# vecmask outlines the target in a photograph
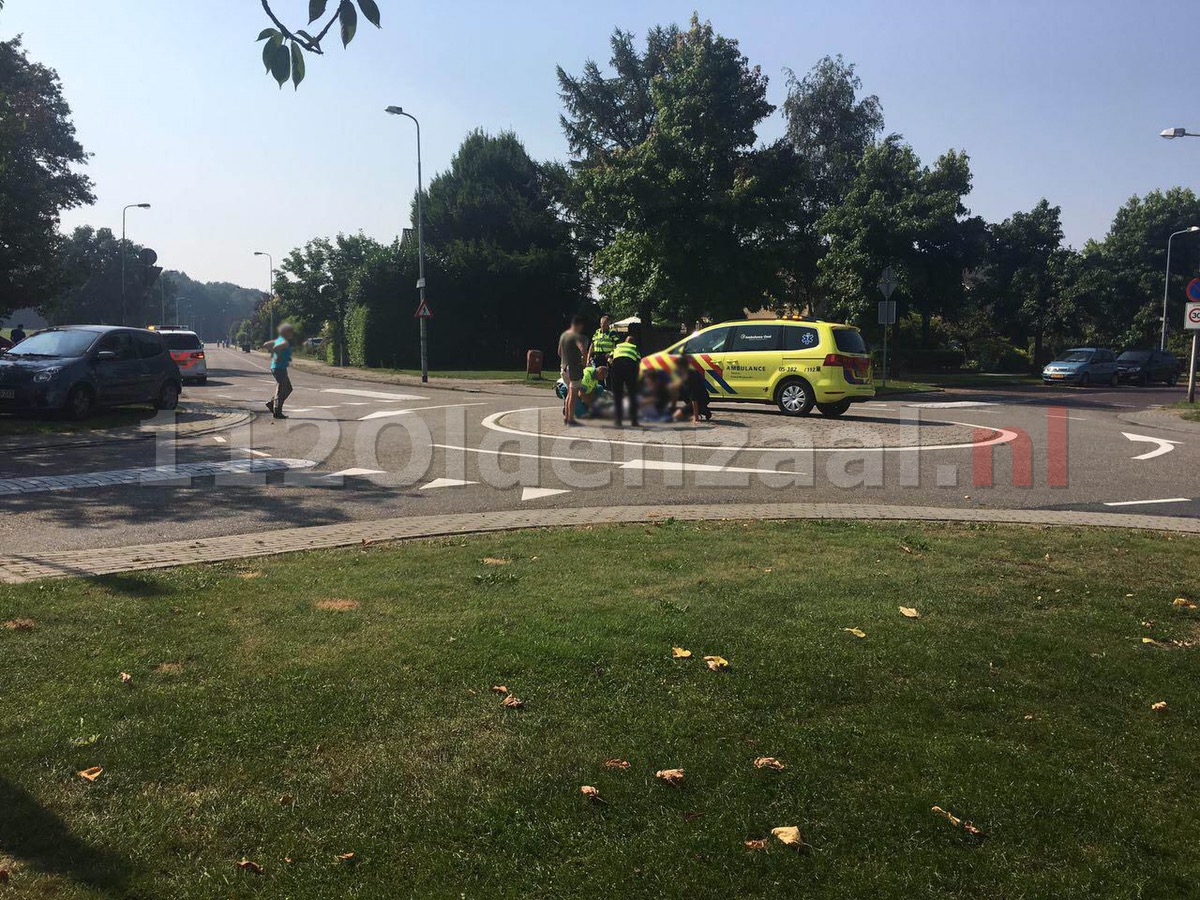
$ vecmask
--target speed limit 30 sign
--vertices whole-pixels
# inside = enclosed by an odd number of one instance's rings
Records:
[[[1200,302],[1188,302],[1185,306],[1185,319],[1184,328],[1190,330],[1200,330]]]

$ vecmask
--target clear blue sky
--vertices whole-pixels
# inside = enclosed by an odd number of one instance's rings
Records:
[[[122,204],[151,201],[152,211],[130,210],[130,237],[158,249],[162,264],[203,280],[229,279],[252,287],[266,282],[265,262],[250,255],[259,248],[280,256],[313,236],[360,230],[386,240],[405,226],[416,179],[413,125],[382,113],[387,104],[402,104],[422,118],[426,178],[442,168],[470,128],[514,129],[536,158],[564,158],[554,64],[578,71],[588,56],[607,61],[607,37],[614,25],[640,33],[655,23],[687,22],[695,4],[652,0],[615,0],[594,4],[541,0],[461,0],[439,3],[381,0],[383,31],[362,23],[349,52],[331,40],[325,58],[311,60],[304,86],[280,91],[264,73],[253,39],[265,24],[259,3],[247,0],[9,0],[0,16],[0,38],[23,32],[30,56],[59,70],[96,183],[98,204],[65,217],[65,227],[86,223],[119,229]],[[770,76],[773,102],[784,99],[784,66],[803,74],[822,55],[840,53],[857,64],[866,91],[880,95],[889,131],[901,132],[928,163],[947,147],[967,150],[976,184],[968,202],[974,212],[994,221],[1046,198],[1062,207],[1067,238],[1074,246],[1104,234],[1116,208],[1131,194],[1200,181],[1200,140],[1164,141],[1156,136],[1164,126],[1186,125],[1200,131],[1195,52],[1187,43],[1200,19],[1194,2],[1092,0],[804,3],[796,0],[713,0],[698,10]],[[278,11],[299,25],[308,4],[302,0],[274,0]],[[782,130],[778,112],[759,137],[772,138]]]

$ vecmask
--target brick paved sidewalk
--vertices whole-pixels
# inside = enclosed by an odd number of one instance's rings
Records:
[[[812,519],[893,520],[1002,523],[1053,526],[1092,526],[1142,529],[1200,535],[1200,520],[1192,518],[1062,511],[967,509],[816,503],[755,504],[624,506],[577,509],[519,510],[421,517],[410,517],[280,530],[132,547],[0,557],[0,583],[19,583],[48,577],[110,574],[309,550],[353,546],[368,542],[399,540],[447,535],[543,527],[650,522],[671,518],[683,520]]]

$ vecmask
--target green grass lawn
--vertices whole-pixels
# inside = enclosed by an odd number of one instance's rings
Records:
[[[918,375],[911,378],[894,379],[889,376],[886,388],[879,388],[877,379],[877,393],[881,395],[896,393],[925,392],[958,388],[998,388],[1022,385],[1041,385],[1041,379],[1037,376],[1022,374],[955,373],[939,375]]]
[[[664,523],[654,526],[528,532],[319,553],[135,575],[0,587],[0,744],[0,867],[11,873],[0,897],[109,898],[703,898],[1180,898],[1193,895],[1200,875],[1200,765],[1200,612],[1172,606],[1174,597],[1200,598],[1197,540],[1137,532],[831,523]],[[781,826],[799,826],[811,850],[744,847]],[[976,824],[982,843],[930,811],[935,804]],[[506,685],[526,706],[504,709],[491,686]],[[686,774],[677,788],[655,779],[656,770],[680,767]],[[782,759],[782,773],[755,769],[758,756]],[[727,658],[728,671],[709,671],[704,655]],[[105,770],[93,784],[75,774],[94,765]],[[597,786],[605,804],[588,802],[580,786]],[[693,659],[671,660],[673,645],[693,651]],[[261,875],[236,867],[245,858],[262,866]],[[629,769],[605,768],[607,758],[627,759]]]

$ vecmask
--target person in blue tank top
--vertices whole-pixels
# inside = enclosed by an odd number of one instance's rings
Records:
[[[274,419],[286,419],[283,410],[284,403],[293,390],[288,372],[292,356],[292,340],[294,333],[293,327],[288,323],[282,323],[278,329],[279,338],[262,344],[262,349],[271,352],[271,373],[276,382],[276,392],[274,398],[265,402]]]

